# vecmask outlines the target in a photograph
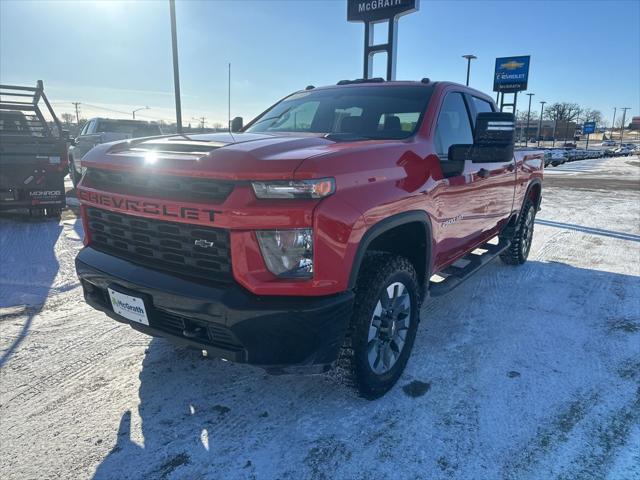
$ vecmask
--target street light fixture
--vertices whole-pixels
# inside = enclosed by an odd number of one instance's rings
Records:
[[[470,76],[470,68],[471,60],[477,59],[476,55],[468,54],[461,57],[467,59],[467,67],[466,82],[466,86],[470,85],[469,84]]]
[[[526,93],[529,97],[528,109],[526,126],[525,135],[525,145],[528,146],[529,134],[530,117],[531,107],[532,97],[536,94],[532,93]]]
[[[136,112],[138,111],[150,109],[150,107],[146,106],[145,107],[137,108],[139,109],[134,109],[132,112],[133,119],[135,120],[136,117],[135,116]]]
[[[538,128],[537,143],[537,147],[541,146],[540,145],[540,139],[542,128],[542,121],[544,108],[544,104],[548,102],[544,101],[540,101],[541,107],[541,111],[540,115]]]

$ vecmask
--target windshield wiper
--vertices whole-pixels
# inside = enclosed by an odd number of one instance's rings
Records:
[[[375,138],[373,137],[355,133],[345,132],[332,132],[325,135],[324,137],[330,140],[339,141],[349,141],[366,140],[370,140]]]

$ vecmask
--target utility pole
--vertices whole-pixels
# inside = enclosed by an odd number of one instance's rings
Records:
[[[170,8],[171,30],[173,59],[174,81],[175,100],[176,110],[176,117],[177,133],[181,135],[183,131],[182,126],[181,103],[178,60],[177,37],[175,5],[175,0],[169,0]]]
[[[621,110],[623,110],[623,116],[621,125],[620,130],[620,146],[622,146],[623,140],[624,129],[626,116],[626,111],[630,109],[630,107],[622,107]]]
[[[477,59],[476,55],[468,54],[461,57],[467,59],[467,65],[466,82],[466,86],[469,86],[470,74],[470,65],[472,60]]]
[[[229,61],[228,66],[228,129],[230,133],[231,131],[231,64]]]
[[[537,145],[539,148],[540,144],[540,138],[542,130],[542,121],[544,108],[544,104],[548,102],[544,101],[541,101],[541,111],[539,120],[537,140]]]
[[[525,137],[525,145],[527,145],[528,147],[529,134],[530,116],[531,108],[532,96],[536,95],[533,93],[526,93],[529,97],[528,109],[526,126]]]
[[[70,102],[74,105],[75,109],[76,117],[77,124],[79,124],[79,108],[80,102]]]
[[[615,120],[617,109],[617,107],[614,107],[614,112],[612,124],[611,131],[611,136],[610,140],[613,140],[613,132],[615,128]]]
[[[203,133],[205,126],[206,117],[202,116],[204,117],[194,117],[193,119],[198,121],[200,125],[200,129]]]

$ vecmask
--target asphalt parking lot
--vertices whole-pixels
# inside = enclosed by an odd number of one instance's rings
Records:
[[[82,227],[73,210],[67,210],[60,221],[29,221],[13,215],[0,216],[0,477],[4,479],[59,478],[80,479],[287,478],[552,479],[640,479],[640,160],[635,156],[574,162],[547,170],[531,255],[526,265],[515,269],[495,262],[454,292],[425,306],[412,358],[398,385],[379,401],[364,401],[336,374],[312,376],[269,376],[260,369],[227,363],[143,335],[85,306],[74,271],[73,258],[82,245]]]

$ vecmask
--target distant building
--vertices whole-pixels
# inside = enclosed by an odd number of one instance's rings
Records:
[[[633,117],[631,122],[629,125],[629,129],[632,130],[640,130],[640,116],[637,116]]]
[[[545,140],[550,140],[554,138],[557,140],[573,140],[579,126],[574,122],[557,121],[557,125],[553,120],[543,120],[542,123],[540,134]],[[530,121],[528,131],[525,132],[526,128],[526,121],[522,120],[517,122],[517,138],[537,138],[539,125],[538,120]]]

